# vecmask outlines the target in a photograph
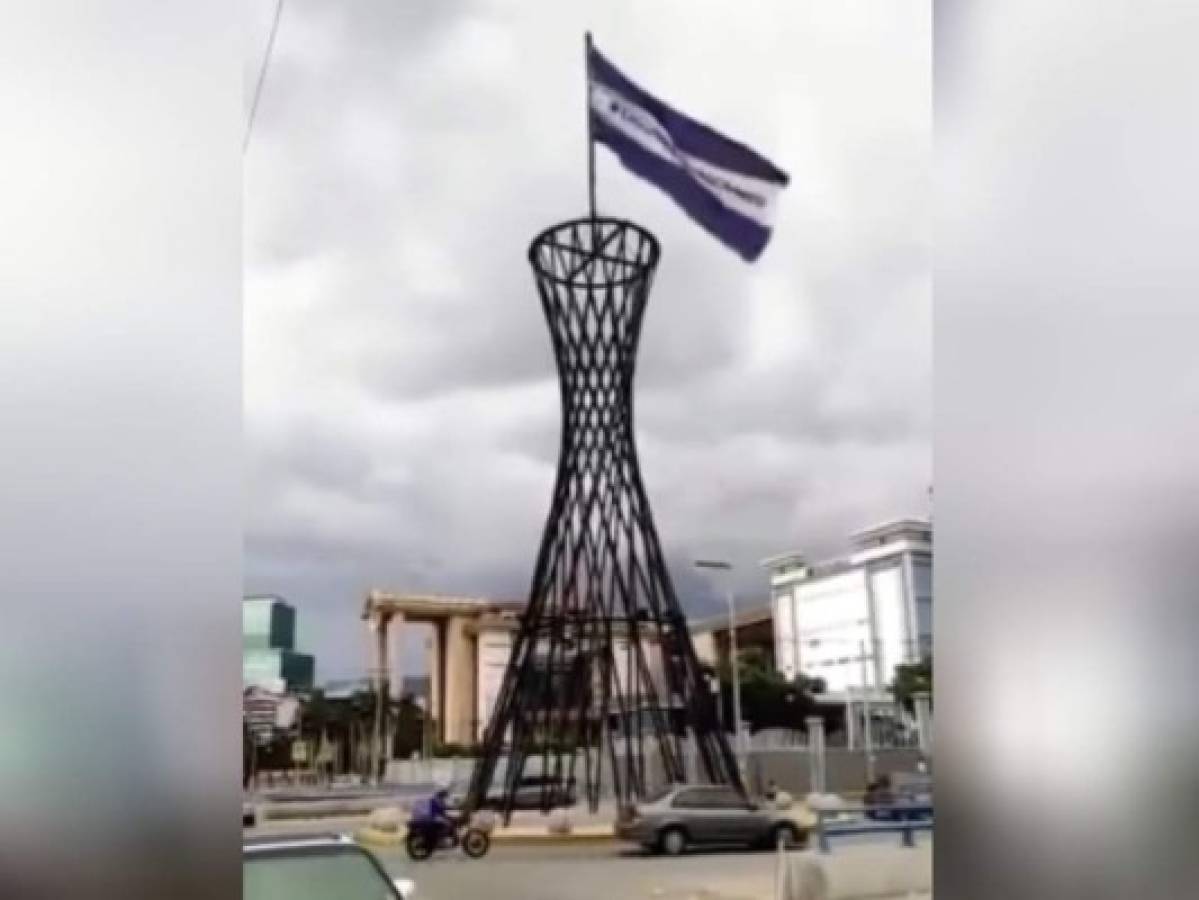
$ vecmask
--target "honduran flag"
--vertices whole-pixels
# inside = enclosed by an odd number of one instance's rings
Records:
[[[760,154],[677,111],[638,87],[602,56],[589,42],[588,54],[591,138],[609,147],[627,169],[661,188],[701,226],[749,262],[758,259],[770,237],[777,196],[788,183],[788,176]]]

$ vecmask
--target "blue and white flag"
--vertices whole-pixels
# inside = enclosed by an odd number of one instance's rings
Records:
[[[627,169],[661,188],[701,226],[749,262],[758,259],[770,237],[777,196],[788,183],[788,176],[757,152],[674,110],[630,81],[592,46],[588,58],[591,138],[609,147]]]

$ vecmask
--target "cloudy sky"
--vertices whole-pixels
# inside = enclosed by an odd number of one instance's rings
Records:
[[[746,603],[766,600],[765,556],[796,548],[818,557],[841,551],[848,533],[890,517],[928,514],[931,477],[930,196],[931,156],[930,15],[927,0],[808,2],[517,2],[511,0],[286,0],[245,163],[245,425],[247,448],[246,591],[281,593],[298,607],[301,648],[316,652],[319,679],[363,674],[368,641],[358,615],[367,588],[524,598],[552,486],[560,421],[553,357],[525,257],[528,240],[545,225],[586,212],[583,34],[589,27],[604,54],[648,91],[757,149],[790,174],[771,244],[758,264],[747,265],[692,224],[663,194],[624,171],[604,148],[597,149],[599,211],[633,218],[658,234],[664,251],[642,335],[637,386],[637,440],[648,491],[683,604],[698,615],[716,608],[712,588],[687,570],[694,555],[719,555],[735,562],[737,596]],[[275,0],[249,3],[245,65],[247,109],[270,26]],[[419,669],[421,635],[412,633],[405,651],[407,669]]]

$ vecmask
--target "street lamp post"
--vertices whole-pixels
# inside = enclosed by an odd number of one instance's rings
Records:
[[[726,591],[728,610],[729,632],[729,653],[733,684],[733,709],[735,721],[735,737],[737,748],[738,765],[744,775],[745,747],[742,719],[735,614],[735,600],[731,582],[732,565],[726,561],[706,560],[697,560],[693,563],[697,569],[722,571],[726,573]]]
[[[721,687],[718,673],[710,675],[708,680],[710,689],[716,708],[716,713],[718,725],[723,734],[724,730]]]

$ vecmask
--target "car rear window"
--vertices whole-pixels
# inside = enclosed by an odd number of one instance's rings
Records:
[[[388,879],[362,851],[336,849],[328,851],[250,854],[243,857],[243,900],[383,900],[395,900],[397,895]]]

